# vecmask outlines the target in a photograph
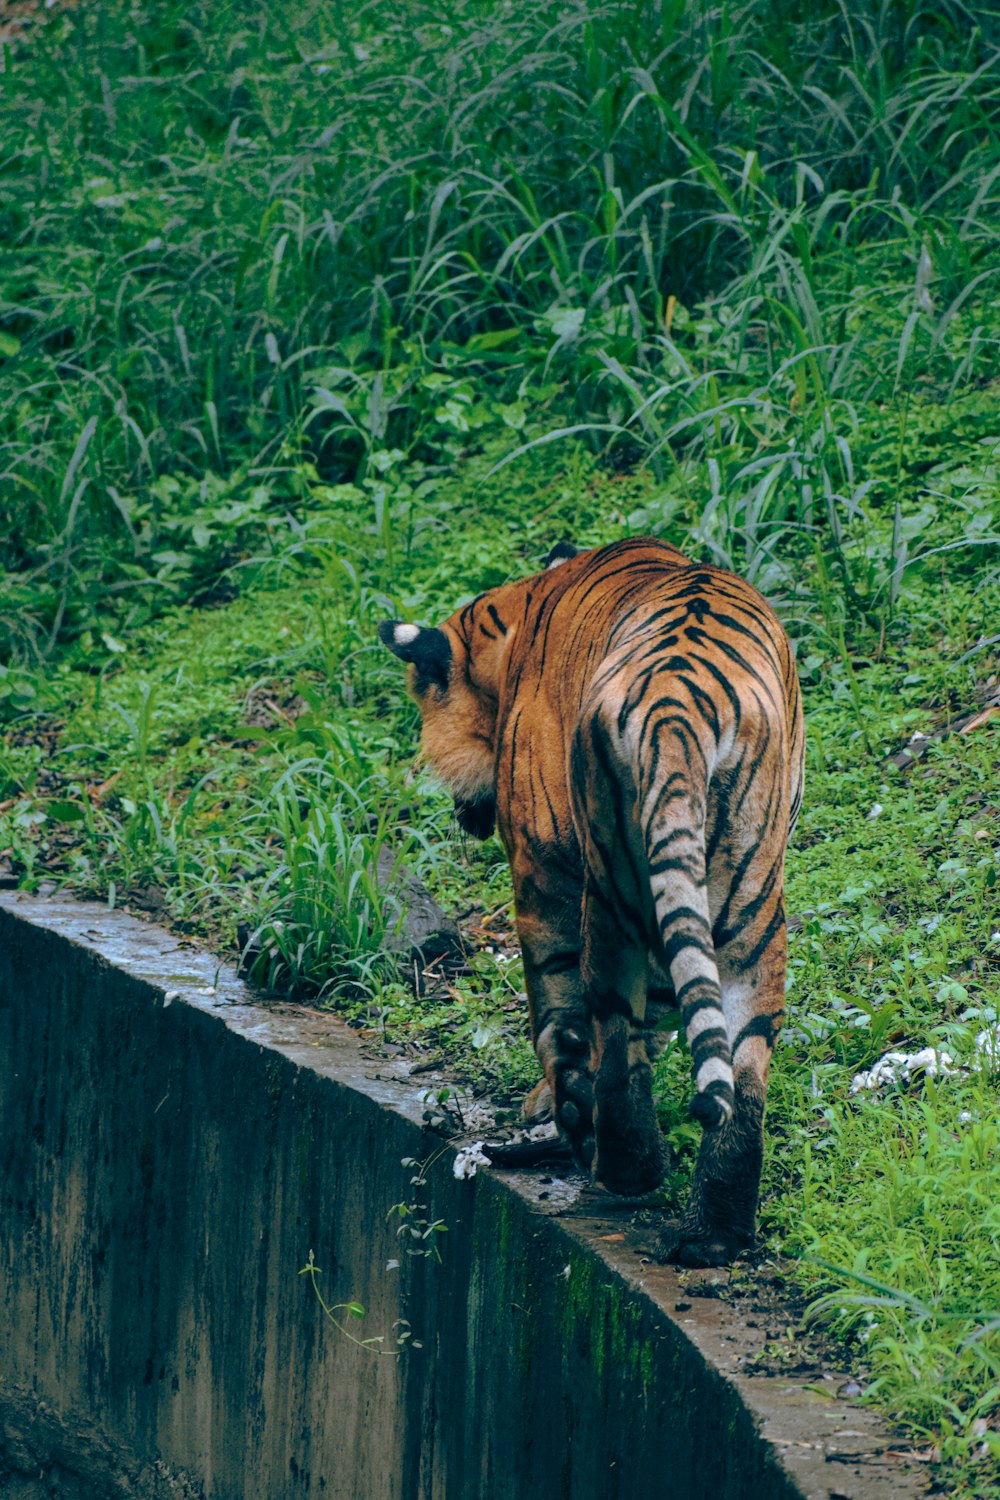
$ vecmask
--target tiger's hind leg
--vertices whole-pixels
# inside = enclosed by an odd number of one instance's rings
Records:
[[[786,932],[779,896],[773,922],[774,930],[762,954],[747,965],[744,939],[739,938],[717,950],[723,1008],[732,1051],[735,1095],[732,1118],[718,1130],[704,1132],[691,1193],[677,1231],[665,1238],[660,1258],[688,1266],[714,1266],[726,1264],[754,1244],[756,1214],[764,1147],[763,1126],[768,1067],[783,1013],[786,958]]]
[[[583,893],[580,911],[581,953],[580,971],[581,997],[592,1028],[591,1072],[594,1079],[594,1177],[610,1190],[623,1195],[643,1194],[661,1184],[663,1169],[663,1150],[652,1094],[652,1071],[645,1029],[651,908],[641,831],[634,813],[636,790],[618,728],[618,699],[596,703],[583,716],[572,741],[570,764],[571,806],[583,860]]]
[[[665,1158],[652,1093],[652,1067],[644,1028],[649,949],[624,929],[617,916],[614,903],[592,875],[588,876],[583,905],[583,953],[581,969],[584,999],[593,1019],[594,1120],[596,1151],[592,1169],[596,1180],[613,1192],[626,1195],[643,1194],[661,1185]]]

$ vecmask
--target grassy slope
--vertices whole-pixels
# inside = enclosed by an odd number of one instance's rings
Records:
[[[841,1272],[801,1259],[797,1272],[807,1286],[845,1288],[826,1315],[861,1332],[855,1366],[877,1377],[886,1406],[955,1456],[966,1451],[972,1426],[996,1407],[998,1370],[990,1337],[959,1347],[1000,1305],[997,1208],[992,1186],[999,1148],[995,1082],[975,1067],[974,1036],[994,1018],[1000,946],[996,892],[997,777],[995,724],[943,740],[908,774],[886,765],[884,756],[958,706],[974,705],[993,664],[978,645],[996,614],[1000,590],[977,574],[950,580],[935,570],[914,586],[900,639],[877,660],[847,664],[812,648],[808,708],[809,794],[789,866],[789,909],[804,920],[793,940],[788,1045],[779,1048],[772,1089],[763,1233],[772,1252],[816,1256]],[[215,608],[177,610],[136,635],[103,681],[68,657],[41,691],[46,709],[68,717],[53,760],[29,744],[7,750],[8,791],[19,794],[4,816],[4,838],[41,876],[53,853],[80,890],[148,898],[150,883],[161,889],[171,916],[231,942],[238,919],[253,921],[281,892],[297,894],[303,932],[320,927],[339,890],[322,858],[296,863],[275,833],[275,787],[288,777],[306,821],[343,807],[336,780],[360,787],[366,809],[406,805],[427,846],[411,845],[413,862],[456,909],[501,907],[510,895],[498,845],[461,852],[442,798],[421,778],[404,786],[415,730],[392,664],[372,642],[371,625],[383,608],[376,592],[367,615],[333,570],[307,561],[293,578],[268,565],[238,599]],[[654,485],[606,476],[581,454],[567,482],[564,456],[546,457],[530,472],[479,481],[475,459],[459,470],[454,489],[476,493],[416,550],[394,603],[409,613],[410,589],[430,618],[471,589],[537,561],[545,536],[562,536],[575,520],[591,538],[621,535],[623,509],[655,502]],[[392,1036],[445,1052],[457,1066],[515,1092],[535,1076],[519,1006],[510,1003],[519,973],[483,957],[446,1000],[415,1001],[395,982],[373,980],[372,999],[353,1008],[363,1021],[377,1014]],[[848,1096],[852,1075],[888,1049],[942,1046],[967,1073],[878,1098]],[[683,1194],[696,1134],[687,1120],[688,1063],[679,1050],[660,1065],[664,1127],[679,1156],[672,1197]],[[286,702],[297,685],[313,708],[285,728],[247,728],[246,701]],[[337,972],[324,948],[309,957],[302,994]],[[91,833],[61,820],[86,807]],[[547,526],[524,523],[543,495]],[[868,1308],[849,1299],[870,1294],[885,1303]],[[690,537],[680,523],[667,533],[682,544]],[[886,1290],[875,1290],[849,1273],[875,1278]]]
[[[461,848],[441,794],[411,769],[415,719],[373,628],[386,611],[431,621],[471,593],[534,566],[554,538],[594,542],[645,529],[748,572],[778,603],[797,643],[809,714],[809,794],[790,860],[791,1019],[775,1063],[762,1231],[806,1286],[833,1296],[818,1315],[845,1334],[885,1407],[940,1449],[955,1493],[987,1493],[998,1464],[1000,1220],[992,1187],[1000,1154],[995,1075],[974,1066],[976,1034],[996,1020],[998,963],[996,720],[942,741],[904,775],[884,757],[996,686],[997,526],[996,315],[988,278],[997,243],[988,165],[997,122],[987,40],[946,8],[867,12],[853,35],[832,18],[771,28],[765,6],[710,21],[699,6],[674,6],[670,45],[635,6],[540,7],[506,33],[495,7],[457,3],[419,16],[420,57],[384,7],[304,6],[289,24],[247,5],[216,12],[137,9],[124,27],[109,6],[54,25],[51,49],[5,75],[11,139],[0,212],[21,253],[2,279],[0,416],[9,453],[0,478],[7,580],[0,591],[7,731],[0,759],[0,845],[27,884],[54,874],[80,891],[153,905],[225,944],[246,921],[264,948],[259,974],[275,988],[328,997],[511,1091],[533,1080],[514,964],[483,955],[447,996],[415,1001],[378,959],[385,920],[371,868],[386,833],[453,908],[503,909],[510,895],[500,847]],[[963,1072],[876,1097],[850,1097],[851,1076],[891,1046],[943,1046]],[[679,1160],[667,1196],[679,1199],[694,1156],[686,1056],[675,1050],[661,1064],[662,1121]],[[603,461],[593,430],[499,460],[556,428],[629,423]],[[671,187],[642,201],[655,162]]]

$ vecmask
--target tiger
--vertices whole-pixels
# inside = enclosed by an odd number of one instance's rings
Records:
[[[658,538],[638,537],[587,550],[557,543],[541,571],[482,593],[434,628],[388,619],[378,627],[382,643],[407,665],[408,687],[421,712],[422,755],[453,797],[459,826],[482,839],[497,829],[510,866],[533,1044],[551,1094],[555,1119],[579,1166],[612,1193],[638,1197],[660,1186],[667,1161],[651,1088],[658,1018],[678,1011],[694,1069],[693,1116],[703,1127],[693,1181],[676,1230],[659,1235],[657,1256],[683,1266],[720,1266],[753,1247],[764,1148],[763,1119],[769,1065],[784,1012],[787,941],[783,893],[786,846],[801,805],[804,775],[804,719],[793,650],[773,609],[750,584],[732,572],[694,561]]]

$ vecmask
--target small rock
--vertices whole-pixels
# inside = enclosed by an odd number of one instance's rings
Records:
[[[415,979],[417,990],[422,989],[424,971],[434,964],[446,972],[461,968],[465,962],[465,950],[458,924],[447,916],[424,885],[415,877],[399,868],[398,857],[390,847],[384,845],[379,854],[376,873],[379,886],[403,911],[399,929],[387,939],[386,947],[404,961],[408,978]]]

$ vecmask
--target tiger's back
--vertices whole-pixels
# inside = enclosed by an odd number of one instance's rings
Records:
[[[461,819],[481,830],[493,810],[511,865],[533,1035],[560,1122],[579,1160],[615,1191],[644,1191],[658,1183],[663,1165],[651,1089],[649,996],[678,1006],[693,1056],[696,1090],[692,1110],[706,1128],[695,1186],[675,1249],[679,1258],[705,1264],[727,1259],[752,1236],[762,1145],[762,1115],[768,1063],[784,1007],[785,931],[782,894],[785,845],[802,796],[803,736],[799,692],[790,646],[771,608],[744,579],[693,563],[663,543],[639,538],[566,558],[539,575],[492,590],[453,615],[441,628],[403,642],[383,633],[388,645],[414,662],[413,683],[423,714],[425,752],[455,793]],[[419,653],[437,660],[430,674],[416,664]]]

